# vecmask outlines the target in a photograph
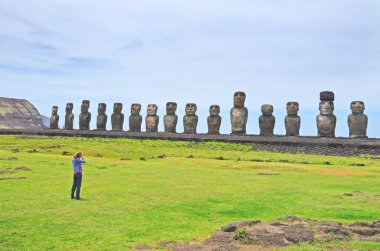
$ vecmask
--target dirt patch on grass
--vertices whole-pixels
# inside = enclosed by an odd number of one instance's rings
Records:
[[[11,169],[7,169],[5,170],[0,170],[0,175],[9,174],[16,173],[16,171]]]
[[[0,178],[0,180],[17,180],[26,179],[26,177],[3,177],[5,178]]]
[[[62,148],[62,146],[60,145],[53,145],[49,146],[42,146],[39,148],[44,149],[53,149]]]
[[[9,160],[14,161],[19,159],[16,157],[9,157],[7,158],[0,158],[0,160]]]
[[[21,167],[17,167],[13,169],[10,167],[8,167],[8,168],[4,170],[0,170],[0,175],[8,174],[12,174],[16,173],[20,171],[28,171],[32,170],[25,166],[19,166]]]
[[[151,246],[144,244],[140,244],[134,247],[136,248],[134,249],[139,250],[150,250],[153,248]]]
[[[120,160],[125,161],[130,161],[132,159],[128,158],[124,157],[126,158],[120,158]]]
[[[307,243],[311,244],[318,240],[323,242],[346,241],[354,240],[359,241],[380,242],[380,220],[372,222],[358,222],[348,225],[333,221],[315,221],[294,216],[287,216],[270,223],[265,223],[258,220],[240,221],[229,224],[212,233],[211,237],[203,241],[188,243],[189,242],[170,244],[167,248],[174,251],[191,250],[264,250],[271,250],[274,248]]]
[[[22,171],[30,171],[32,170],[25,166],[19,166],[21,167],[16,167],[15,170]]]

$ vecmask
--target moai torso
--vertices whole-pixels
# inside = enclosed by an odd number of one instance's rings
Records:
[[[318,135],[320,137],[335,137],[336,117],[335,115],[331,114],[318,114],[317,117]],[[325,101],[323,102],[327,102],[329,101]]]
[[[111,116],[112,131],[113,130],[118,131],[122,131],[123,129],[124,118],[124,114],[122,112],[121,114],[122,108],[122,103],[114,103],[113,112],[113,113]]]
[[[246,134],[246,126],[248,118],[248,110],[244,105],[245,100],[246,96],[244,92],[235,92],[234,97],[234,107],[232,107],[230,111],[231,129],[231,134],[238,134],[236,135],[242,134]]]
[[[155,114],[157,114],[157,109],[158,109],[157,105],[153,104],[149,104],[147,108],[147,115],[145,119],[146,129],[147,132],[158,132],[159,116]]]
[[[220,134],[221,116],[219,116],[220,110],[220,106],[218,105],[211,105],[209,109],[209,112],[210,114],[207,119],[208,129],[208,134]]]
[[[298,114],[299,106],[298,102],[288,102],[286,107],[287,111],[287,115],[285,118],[285,124],[286,132],[286,136],[299,136],[300,125],[301,121],[300,117],[296,114]]]
[[[98,108],[98,112],[97,121],[96,126],[97,124],[97,130],[103,131],[106,130],[107,119],[107,115],[105,114],[106,110],[106,104],[104,103],[99,103]]]
[[[174,102],[168,102],[166,105],[166,114],[164,117],[164,128],[165,132],[177,133],[176,132],[176,126],[178,121],[178,117],[175,113],[175,112],[177,108],[177,104]]]
[[[50,129],[57,129],[60,127],[58,126],[59,120],[59,115],[57,114],[58,110],[58,106],[53,106],[52,109],[52,114],[50,118]]]
[[[319,106],[320,114],[316,116],[316,120],[318,131],[318,137],[335,137],[336,117],[333,113],[334,109],[334,93],[332,92],[321,92],[320,96],[321,102],[320,100]]]
[[[90,101],[88,100],[83,100],[82,103],[81,108],[81,112],[79,118],[79,129],[82,130],[89,130],[90,128],[91,114],[92,113],[88,112],[90,104]]]
[[[141,109],[141,105],[139,104],[132,104],[131,107],[131,114],[129,118],[129,131],[137,132],[141,132],[141,130],[142,116],[139,114]]]
[[[195,134],[198,122],[198,117],[195,113],[197,109],[197,108],[196,104],[192,103],[189,103],[187,104],[185,109],[186,115],[184,115],[183,120],[184,129],[184,133],[191,133]]]
[[[273,134],[275,123],[275,117],[271,114],[273,114],[273,106],[268,104],[261,106],[262,115],[259,118],[260,135],[265,136],[273,136]]]
[[[73,103],[67,103],[66,106],[65,122],[65,126],[64,129],[67,130],[73,130],[73,128],[74,114],[72,113],[73,107]]]
[[[364,114],[365,107],[364,102],[360,101],[353,101],[352,103],[351,101],[351,105],[352,115],[351,113],[348,117],[349,135],[350,138],[367,138],[367,132],[368,119],[367,115]]]

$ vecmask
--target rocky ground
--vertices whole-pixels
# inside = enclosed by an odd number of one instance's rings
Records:
[[[363,222],[358,222],[348,225],[333,221],[315,221],[294,216],[288,216],[279,219],[271,223],[265,223],[258,220],[243,221],[235,222],[221,228],[221,230],[214,232],[211,237],[202,242],[182,243],[172,243],[162,242],[158,243],[158,247],[165,248],[169,250],[176,251],[210,250],[217,251],[252,250],[268,250],[274,247],[279,247],[302,243],[311,243],[315,241],[332,241],[336,240],[347,241],[352,240],[380,242],[380,219],[371,223]],[[141,245],[134,247],[141,250],[153,248],[145,245]]]

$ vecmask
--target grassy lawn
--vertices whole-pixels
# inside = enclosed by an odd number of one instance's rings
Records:
[[[338,157],[296,154],[286,154],[250,151],[252,145],[219,143],[215,142],[201,143],[121,139],[0,136],[0,250],[129,250],[139,244],[147,244],[155,248],[159,240],[176,241],[201,240],[207,238],[211,232],[231,222],[246,219],[257,219],[268,221],[287,215],[294,215],[316,220],[334,220],[346,223],[358,221],[372,221],[380,218],[380,160],[369,156],[351,157]],[[82,191],[82,201],[69,200],[72,181],[71,155],[79,150],[83,151],[88,162],[84,167]],[[362,250],[380,250],[380,243],[352,242],[317,243],[285,248],[291,250],[317,250],[336,246]],[[344,196],[347,192],[354,196]],[[166,158],[157,158],[164,154]]]

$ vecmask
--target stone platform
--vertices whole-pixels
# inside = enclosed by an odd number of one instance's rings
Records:
[[[380,139],[374,138],[363,139],[355,138],[326,138],[302,136],[295,137],[293,136],[275,136],[243,135],[227,135],[223,134],[219,135],[197,134],[171,133],[157,132],[159,133],[141,132],[114,131],[78,130],[64,130],[42,129],[0,129],[0,135],[30,135],[53,136],[80,137],[124,138],[145,139],[179,140],[200,142],[207,141],[232,142],[237,143],[254,143],[253,150],[260,150],[278,152],[297,153],[320,154],[325,155],[348,156],[355,156],[363,154],[380,155]]]

